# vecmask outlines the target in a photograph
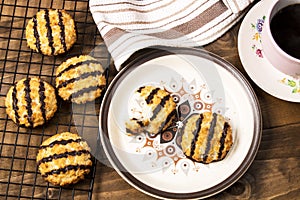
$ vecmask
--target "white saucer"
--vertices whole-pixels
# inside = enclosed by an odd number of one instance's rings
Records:
[[[264,25],[265,14],[266,14],[268,7],[273,0],[265,0],[258,3],[248,12],[243,21],[240,28],[238,36],[238,49],[240,58],[243,65],[246,71],[252,80],[262,89],[271,95],[280,99],[293,102],[300,102],[300,76],[296,77],[292,77],[281,72],[274,68],[264,55],[262,48],[260,35]]]

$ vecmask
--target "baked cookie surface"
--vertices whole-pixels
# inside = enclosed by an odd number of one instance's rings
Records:
[[[38,78],[25,78],[20,80],[13,86],[9,90],[6,97],[5,102],[6,108],[6,112],[11,119],[17,124],[22,126],[31,127],[35,127],[43,124],[52,118],[57,110],[57,102],[55,90],[50,84]]]
[[[64,100],[73,102],[78,104],[87,102],[92,101],[101,96],[105,89],[106,85],[106,76],[105,71],[99,61],[92,57],[88,55],[82,55],[74,57],[68,59],[59,66],[56,71],[56,87],[58,91],[59,96]]]
[[[66,186],[64,185],[74,184],[81,180],[85,178],[85,175],[89,174],[92,164],[90,149],[86,141],[82,140],[80,136],[76,134],[68,132],[62,132],[64,133],[57,134],[45,140],[40,147],[36,159],[39,171],[45,180],[55,185]]]
[[[64,53],[70,49],[77,40],[77,36],[75,23],[72,17],[64,10],[45,9],[38,12],[36,14],[33,18],[28,21],[26,28],[26,33],[27,45],[32,49],[37,52],[50,56],[51,55],[56,55]]]
[[[192,114],[187,120],[182,130],[182,139],[181,146],[184,153],[187,157],[195,161],[208,164],[214,161],[218,161],[224,159],[231,147],[233,143],[232,133],[232,129],[229,123],[225,121],[225,119],[222,115],[214,113],[209,112],[205,112],[200,114]]]
[[[125,123],[126,129],[127,134],[138,134],[144,131],[155,135],[159,133],[169,127],[176,118],[176,104],[173,99],[170,93],[158,87],[152,86],[143,86],[138,89],[133,95],[129,103],[129,110],[130,120]]]

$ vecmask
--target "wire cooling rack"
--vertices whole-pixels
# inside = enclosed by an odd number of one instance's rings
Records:
[[[53,135],[65,131],[78,132],[81,134],[94,133],[98,133],[98,124],[97,117],[101,100],[78,106],[72,105],[59,99],[58,110],[54,117],[48,123],[43,126],[33,129],[18,127],[13,121],[9,119],[5,112],[5,97],[8,90],[16,81],[26,77],[38,77],[54,85],[55,72],[55,68],[69,57],[84,54],[88,54],[93,56],[99,60],[104,65],[108,66],[110,62],[110,57],[89,11],[88,0],[42,0],[38,1],[22,0],[2,0],[0,7],[0,199],[91,199],[96,171],[97,162],[94,158],[94,164],[91,172],[86,179],[72,186],[64,187],[53,186],[45,181],[37,171],[36,160],[36,155],[40,144],[47,138]],[[77,41],[71,50],[65,54],[54,57],[44,56],[38,53],[31,51],[27,46],[25,36],[25,28],[29,19],[33,17],[37,11],[48,8],[59,9],[64,9],[74,18],[77,28],[78,36]]]

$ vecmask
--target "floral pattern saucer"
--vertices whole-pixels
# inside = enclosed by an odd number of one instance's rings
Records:
[[[290,76],[283,73],[274,68],[264,55],[264,53],[261,42],[261,34],[265,25],[266,16],[265,15],[267,11],[269,5],[272,0],[266,0],[258,3],[248,12],[243,21],[240,28],[238,38],[238,49],[240,58],[243,65],[246,71],[252,80],[262,89],[271,95],[280,99],[293,102],[300,102],[300,74],[295,74],[294,76]]]

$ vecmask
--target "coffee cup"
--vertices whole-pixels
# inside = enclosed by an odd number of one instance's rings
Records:
[[[294,76],[298,76],[300,73],[300,0],[276,0],[271,3],[269,8],[266,14],[266,18],[262,32],[261,38],[264,55],[273,66],[282,72],[288,75]]]

